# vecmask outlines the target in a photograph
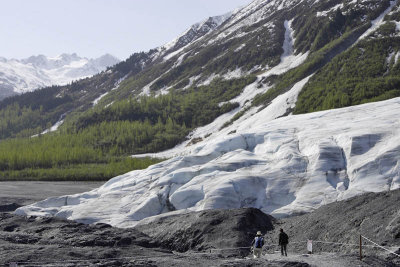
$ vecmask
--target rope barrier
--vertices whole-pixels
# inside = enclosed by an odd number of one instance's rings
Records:
[[[335,245],[354,246],[358,247],[360,245],[355,243],[350,243],[332,242],[328,241],[312,240],[313,243],[331,244]],[[226,250],[245,249],[249,249],[252,247],[233,247],[231,248],[214,248],[210,249],[210,251],[221,250]],[[294,242],[290,242],[290,244],[307,244],[307,241],[296,241]],[[380,247],[384,248],[383,247],[378,245],[375,243],[373,243],[377,245],[363,245],[363,247],[369,247],[371,248]],[[277,247],[280,245],[264,245],[263,248],[270,247]],[[384,249],[390,252],[392,252],[387,248],[396,249],[399,247],[386,247]]]
[[[395,256],[400,257],[400,255],[392,251],[391,251],[388,249],[384,247],[379,245],[373,241],[366,237],[362,235],[361,236],[361,237],[372,243],[377,247],[381,248],[387,251],[392,254],[397,255]]]
[[[164,256],[141,256],[136,256],[115,258],[95,258],[82,260],[69,260],[49,262],[15,262],[19,265],[16,266],[22,265],[41,266],[45,263],[47,267],[56,266],[58,265],[50,265],[53,264],[62,263],[66,264],[67,263],[74,263],[95,261],[102,260],[123,260],[123,259],[127,260],[131,259],[138,260],[142,260],[150,258],[155,258],[166,257]],[[379,245],[368,238],[364,236],[362,237],[375,245],[363,245],[363,247],[378,247],[387,251],[390,253],[400,257],[400,255],[388,249],[388,248],[392,248],[396,249],[399,247],[386,247]],[[355,246],[359,246],[359,244],[346,243],[325,241],[317,240],[312,240],[313,243],[332,244],[336,245]],[[230,248],[211,248],[209,252],[218,250],[219,251],[227,250],[244,249],[249,249],[252,247],[234,247]],[[307,244],[307,241],[293,241],[295,242],[290,242],[290,244]],[[181,253],[176,253],[175,251],[174,255],[186,256],[187,258],[191,254]],[[280,245],[273,244],[275,245],[264,245],[263,248],[270,247],[275,247]],[[210,253],[201,252],[199,253],[192,253],[198,255],[208,254]]]
[[[331,244],[336,245],[355,246],[359,246],[359,244],[354,243],[350,243],[332,242],[328,241],[312,240],[313,243]],[[210,249],[210,251],[221,250],[226,250],[245,249],[249,249],[252,247],[233,247],[231,248],[214,248]],[[307,244],[307,241],[296,241],[294,242],[290,242],[290,244]],[[363,245],[363,247],[381,247],[383,246],[375,245]],[[280,245],[264,245],[263,248],[270,247],[277,247]],[[399,247],[386,247],[385,249],[389,251],[390,252],[387,248],[397,249]]]
[[[326,241],[312,240],[313,243],[317,243],[330,244],[340,245],[351,246],[359,246],[359,244],[353,243],[348,243],[332,242]],[[378,245],[379,246],[373,245],[363,245],[363,247],[381,247]],[[303,242],[292,242],[289,244],[300,243],[306,243],[306,241],[301,241]],[[396,249],[400,247],[386,247],[389,248]]]
[[[234,247],[230,248],[211,248],[210,251],[215,250],[227,250],[242,249],[249,249],[252,247]]]

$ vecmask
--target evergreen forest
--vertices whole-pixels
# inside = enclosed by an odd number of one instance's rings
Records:
[[[106,108],[94,108],[84,113],[71,114],[60,129],[53,133],[40,134],[27,138],[18,137],[5,139],[0,142],[0,180],[28,179],[33,180],[105,180],[134,169],[141,169],[160,161],[160,159],[144,158],[131,158],[130,155],[160,151],[171,148],[184,140],[190,131],[196,127],[210,123],[218,116],[238,107],[237,103],[227,102],[241,93],[245,86],[255,81],[254,75],[243,78],[229,80],[215,79],[210,85],[188,88],[184,90],[172,89],[169,94],[156,96],[144,96],[137,98],[131,98],[116,102]],[[10,121],[13,121],[13,115],[20,118],[22,113],[9,113],[7,115]],[[18,110],[28,110],[27,114],[33,114],[30,107],[24,107]],[[19,127],[18,120],[15,120],[14,127]],[[22,118],[19,123],[27,123]]]

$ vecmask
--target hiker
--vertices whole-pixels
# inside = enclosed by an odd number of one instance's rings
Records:
[[[282,228],[280,229],[279,240],[279,244],[281,247],[281,253],[282,257],[283,255],[287,256],[287,246],[289,238],[287,234],[284,232]]]
[[[253,240],[251,245],[253,249],[253,254],[254,258],[260,258],[261,256],[262,248],[264,244],[264,240],[262,236],[261,231],[258,231],[255,238]]]

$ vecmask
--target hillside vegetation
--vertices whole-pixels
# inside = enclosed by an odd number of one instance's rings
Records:
[[[335,58],[314,77],[310,80],[301,93],[298,100],[295,111],[297,113],[306,113],[316,111],[343,107],[388,99],[400,96],[400,64],[396,60],[396,55],[400,50],[400,37],[389,37],[382,39],[374,39],[363,42]],[[389,23],[381,27],[379,31],[388,30],[386,27],[390,27],[389,30],[393,31],[393,27]]]
[[[134,169],[141,169],[160,161],[156,159],[135,159],[126,157],[132,154],[154,152],[170,148],[183,141],[193,128],[209,123],[222,114],[236,108],[239,104],[227,102],[220,104],[237,96],[247,84],[254,82],[255,77],[248,77],[226,81],[216,80],[207,86],[193,87],[183,91],[173,91],[168,94],[157,97],[142,97],[138,99],[130,99],[117,102],[105,109],[98,108],[82,115],[76,114],[63,126],[59,132],[41,135],[37,137],[8,139],[0,142],[0,179],[4,180],[21,179],[36,179],[57,180],[62,179],[85,180],[104,180]]]
[[[399,37],[395,37],[396,27],[391,21],[383,25],[375,33],[375,39],[371,38],[352,46],[356,41],[372,24],[368,21],[374,19],[389,7],[389,1],[380,1],[376,8],[370,8],[370,3],[355,10],[353,5],[344,5],[343,9],[338,8],[331,16],[315,17],[315,9],[308,10],[301,16],[297,16],[293,22],[296,52],[313,51],[302,65],[276,77],[272,77],[273,87],[265,93],[254,98],[253,105],[268,105],[274,98],[290,89],[295,83],[314,73],[315,74],[301,92],[294,113],[298,114],[359,104],[374,101],[383,100],[398,96],[396,92],[387,92],[399,85],[390,78],[398,74],[395,59],[395,54],[392,54],[391,63],[387,64],[385,60],[391,52],[398,51]],[[352,100],[350,92],[342,93],[346,91],[353,91],[355,86],[362,88],[368,86],[369,93],[356,94]],[[320,5],[326,10],[346,1],[331,1]],[[392,12],[391,16],[386,16],[386,20],[394,19],[399,12]],[[360,51],[363,55],[359,57],[355,51]],[[391,67],[390,74],[387,67]],[[340,87],[345,84],[345,88]],[[365,81],[366,76],[369,80]]]

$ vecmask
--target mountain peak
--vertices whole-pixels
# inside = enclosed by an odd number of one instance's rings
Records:
[[[191,26],[179,36],[170,42],[160,48],[166,51],[173,52],[179,50],[202,37],[212,31],[218,27],[229,18],[232,16],[233,12],[230,12],[223,15],[210,17],[200,22],[196,23]]]
[[[121,60],[109,54],[105,54],[95,59],[90,59],[80,56],[76,53],[63,53],[57,56],[49,57],[42,54],[31,56],[27,58],[19,60],[9,60],[5,58],[0,58],[0,73],[3,73],[1,77],[3,81],[0,87],[1,92],[7,90],[7,95],[3,92],[0,95],[3,97],[19,93],[31,91],[46,86],[67,84],[72,81],[91,76],[104,70],[108,67],[114,65]]]
[[[92,62],[97,66],[102,67],[106,67],[111,66],[116,64],[121,61],[120,60],[112,55],[108,53],[105,54],[95,59],[92,59]]]

